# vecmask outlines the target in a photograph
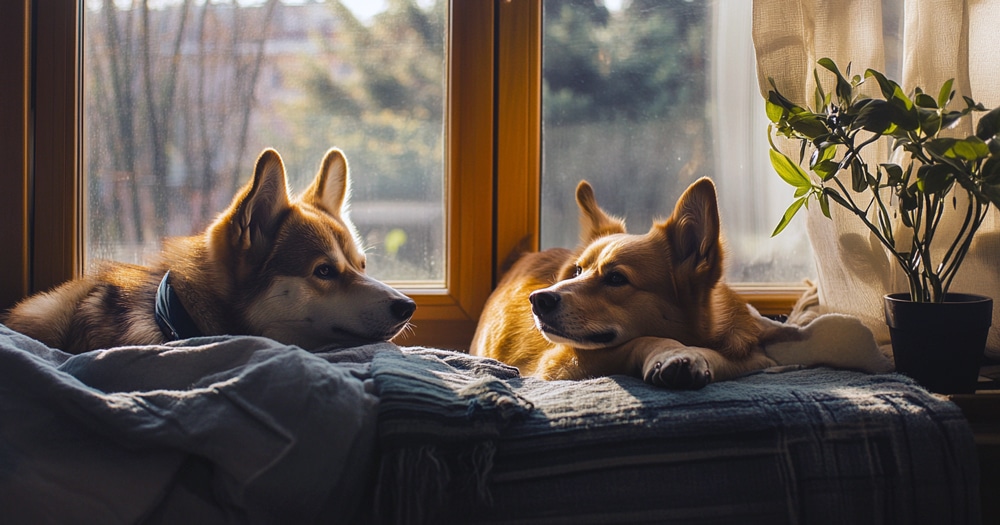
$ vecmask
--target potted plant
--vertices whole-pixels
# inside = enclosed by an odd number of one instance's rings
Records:
[[[770,159],[776,172],[795,189],[795,200],[783,215],[772,235],[780,233],[802,207],[816,200],[825,216],[830,217],[831,201],[857,217],[895,260],[907,278],[910,291],[885,295],[885,309],[897,370],[912,376],[934,392],[951,393],[974,391],[992,317],[992,298],[948,291],[991,205],[1000,206],[1000,107],[989,111],[979,121],[975,135],[962,138],[948,136],[946,131],[985,107],[964,96],[964,109],[947,109],[955,94],[949,79],[934,97],[918,88],[907,96],[896,82],[869,68],[862,76],[842,73],[832,60],[824,58],[817,63],[835,76],[835,89],[825,92],[816,71],[815,110],[797,105],[781,94],[772,81],[766,104],[769,120]],[[871,158],[869,147],[881,140],[887,140],[900,163]],[[774,134],[800,142],[798,163],[774,146]],[[945,214],[957,214],[959,227],[952,236],[939,227]],[[861,93],[861,84],[872,79],[877,82],[882,98],[870,98]],[[959,350],[964,338],[972,348]],[[913,314],[929,317],[911,319]]]

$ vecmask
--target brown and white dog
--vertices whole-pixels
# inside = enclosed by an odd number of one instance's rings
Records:
[[[637,376],[652,384],[671,388],[694,389],[773,365],[758,342],[765,327],[738,295],[722,282],[723,260],[718,207],[714,184],[705,177],[693,183],[679,199],[671,216],[642,235],[626,234],[624,222],[607,214],[598,206],[591,186],[585,180],[577,186],[576,199],[580,209],[581,244],[575,251],[552,249],[520,256],[487,301],[470,349],[473,354],[494,358],[519,368],[522,374],[547,379],[577,379],[616,374]]]
[[[403,294],[365,274],[365,259],[345,210],[349,192],[348,163],[340,150],[329,149],[312,184],[296,199],[289,198],[284,165],[277,151],[266,149],[257,159],[252,180],[236,195],[229,208],[201,235],[167,240],[158,260],[148,267],[109,262],[91,274],[23,300],[2,319],[7,326],[55,347],[72,353],[117,346],[157,344],[194,335],[246,334],[263,336],[309,349],[332,343],[344,345],[389,340],[408,326],[416,304]]]

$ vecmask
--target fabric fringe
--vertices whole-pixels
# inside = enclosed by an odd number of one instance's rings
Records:
[[[405,447],[382,453],[374,497],[373,519],[374,523],[399,524],[422,524],[439,522],[447,506],[473,498],[475,503],[491,505],[492,498],[489,488],[489,477],[492,470],[496,447],[494,441],[483,441],[473,445],[454,448],[434,445],[425,445]]]

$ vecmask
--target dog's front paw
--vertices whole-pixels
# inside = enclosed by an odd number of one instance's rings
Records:
[[[712,381],[712,373],[708,361],[701,355],[691,352],[673,352],[660,353],[647,361],[644,372],[644,381],[653,385],[673,389],[685,389],[692,390],[701,389]]]

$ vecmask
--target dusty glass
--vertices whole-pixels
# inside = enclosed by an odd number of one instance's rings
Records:
[[[193,0],[107,1],[86,1],[84,10],[83,117],[86,200],[86,261],[109,258],[139,263],[158,250],[161,237],[199,233],[226,207],[239,187],[251,179],[254,160],[264,147],[274,147],[283,156],[293,194],[304,189],[314,175],[325,150],[340,147],[348,157],[353,181],[351,216],[366,246],[369,272],[380,279],[430,285],[444,281],[444,96],[446,1],[386,2],[363,0],[324,2],[258,0],[205,2]]]
[[[690,183],[703,176],[711,177],[717,185],[727,255],[727,280],[732,283],[797,283],[815,274],[802,220],[776,238],[769,237],[789,200],[788,186],[773,173],[768,158],[767,119],[757,85],[751,30],[750,0],[624,1],[546,0],[543,6],[543,157],[541,239],[543,246],[575,246],[578,236],[577,210],[572,194],[578,181],[585,178],[594,186],[598,201],[608,212],[624,217],[631,233],[646,233],[654,219],[668,217],[677,198]]]

